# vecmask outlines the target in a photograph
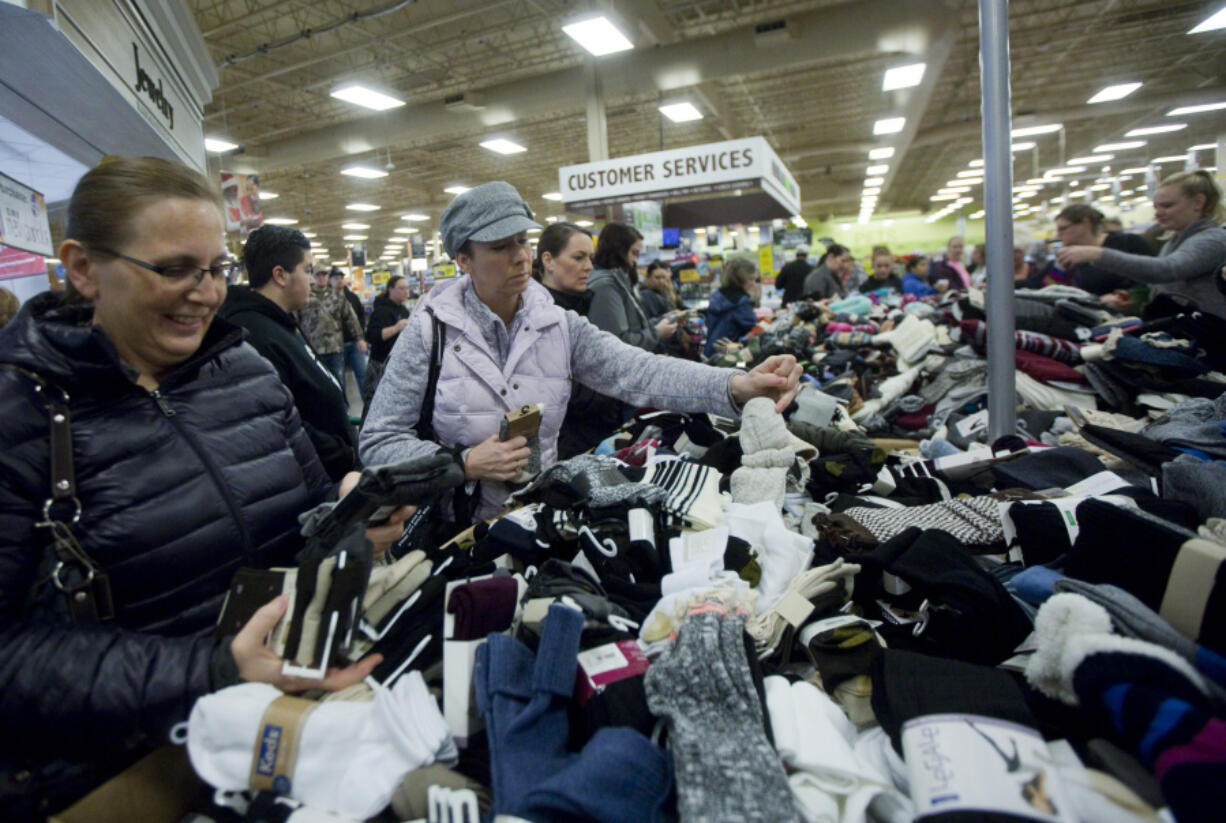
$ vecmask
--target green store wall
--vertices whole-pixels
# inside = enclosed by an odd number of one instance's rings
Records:
[[[809,221],[816,246],[819,237],[828,237],[849,248],[858,260],[866,258],[875,245],[886,245],[895,255],[907,255],[917,251],[930,254],[943,250],[950,237],[958,233],[957,219],[952,216],[928,223],[923,216],[912,213],[894,216],[887,214],[877,215],[869,224],[860,224],[854,219],[833,218],[826,222]],[[967,220],[965,238],[968,245],[984,242],[984,221],[980,220]]]

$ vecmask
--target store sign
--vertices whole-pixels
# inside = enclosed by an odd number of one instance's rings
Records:
[[[6,280],[47,273],[47,264],[43,256],[4,246],[0,246],[0,280]]]
[[[174,108],[164,91],[162,79],[158,78],[156,86],[152,77],[141,64],[138,46],[134,41],[132,47],[134,58],[136,77],[135,91],[138,96],[142,95],[147,96],[151,104],[167,119],[170,128],[174,129]]]
[[[764,137],[752,137],[564,167],[559,170],[559,189],[566,207],[579,207],[698,194],[741,188],[762,188],[793,214],[800,211],[800,194],[798,185]]]
[[[0,244],[44,256],[52,256],[53,250],[45,201],[42,194],[0,173]]]

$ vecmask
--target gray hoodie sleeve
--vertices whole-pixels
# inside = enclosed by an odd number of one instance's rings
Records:
[[[414,311],[405,330],[399,335],[386,361],[386,368],[373,398],[359,438],[359,455],[364,465],[378,465],[396,462],[437,452],[441,447],[438,443],[419,439],[415,432],[428,379],[429,349],[422,345],[422,325],[426,316],[424,311]]]
[[[629,312],[633,309],[626,304],[627,296],[611,278],[598,280],[588,286],[594,295],[588,318],[596,327],[610,333],[623,342],[650,352],[656,349],[659,341],[654,327],[650,325],[639,329],[631,329]]]
[[[588,320],[567,310],[571,342],[571,370],[573,379],[584,385],[633,405],[654,407],[678,412],[706,412],[728,417],[738,417],[740,412],[731,395],[731,378],[742,371],[714,367],[690,361],[654,354],[623,342],[613,335],[599,329]]]
[[[1104,247],[1099,265],[1112,272],[1142,283],[1159,284],[1191,279],[1219,269],[1226,263],[1226,231],[1214,225],[1187,237],[1176,246],[1172,248],[1173,241],[1166,243],[1158,257],[1131,254]]]

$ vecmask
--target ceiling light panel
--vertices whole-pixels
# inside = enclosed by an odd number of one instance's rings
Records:
[[[658,110],[671,121],[675,123],[688,122],[703,119],[703,114],[693,103],[686,101],[658,106]]]
[[[1124,137],[1129,138],[1139,137],[1174,132],[1187,128],[1187,123],[1173,123],[1171,124],[1139,128],[1131,130],[1125,133]]]
[[[574,22],[562,27],[564,32],[588,52],[595,56],[602,56],[627,50],[633,49],[633,44],[619,28],[604,15]]]
[[[521,153],[526,151],[525,147],[510,140],[503,138],[494,138],[479,143],[480,146],[496,153],[506,155]]]
[[[381,207],[375,204],[363,203],[351,203],[346,205],[346,210],[365,212],[370,212],[379,210]]]
[[[370,167],[360,166],[350,166],[342,169],[341,174],[353,177],[368,179],[376,179],[388,176],[388,172],[384,170]]]
[[[1094,104],[1113,101],[1122,99],[1130,95],[1139,89],[1143,84],[1140,82],[1129,82],[1106,86],[1090,98],[1087,102],[1089,104]]]
[[[204,137],[204,146],[207,151],[215,153],[224,153],[240,148],[237,144],[218,138]]]
[[[1063,128],[1062,124],[1055,123],[1029,127],[1025,127],[1012,130],[1011,135],[1013,138],[1043,135],[1056,132]]]
[[[352,83],[333,89],[330,95],[335,98],[366,108],[378,111],[384,111],[405,105],[404,101],[358,83]]]
[[[1143,140],[1103,144],[1095,147],[1093,150],[1095,154],[1132,150],[1143,147],[1148,143]]]
[[[883,160],[891,158],[895,153],[895,147],[891,146],[872,148],[868,154],[868,160]]]
[[[877,165],[871,165],[867,167],[865,172],[867,176],[879,176],[888,173],[889,169],[889,164],[879,164]]]
[[[1086,165],[1093,164],[1104,163],[1113,159],[1114,155],[1110,154],[1097,154],[1093,155],[1069,158],[1067,162],[1070,166]]]
[[[1226,101],[1220,101],[1212,103],[1180,107],[1173,109],[1166,114],[1170,117],[1201,113],[1226,109]]]
[[[884,73],[882,91],[888,91],[913,87],[921,83],[926,67],[926,63],[921,62],[890,68]]]
[[[906,117],[896,117],[877,120],[874,125],[873,131],[874,135],[880,135],[897,133],[902,131],[905,126],[906,121]]]

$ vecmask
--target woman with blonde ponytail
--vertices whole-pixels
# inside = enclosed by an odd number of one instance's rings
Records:
[[[1067,270],[1084,263],[1092,263],[1103,269],[1150,286],[1151,300],[1145,311],[1148,315],[1157,316],[1194,308],[1226,319],[1226,300],[1214,280],[1226,259],[1226,231],[1221,226],[1224,216],[1220,189],[1206,170],[1193,170],[1170,175],[1160,183],[1153,201],[1156,221],[1169,235],[1157,258],[1132,254],[1099,246],[1081,245],[1068,246],[1058,253],[1059,264]]]

